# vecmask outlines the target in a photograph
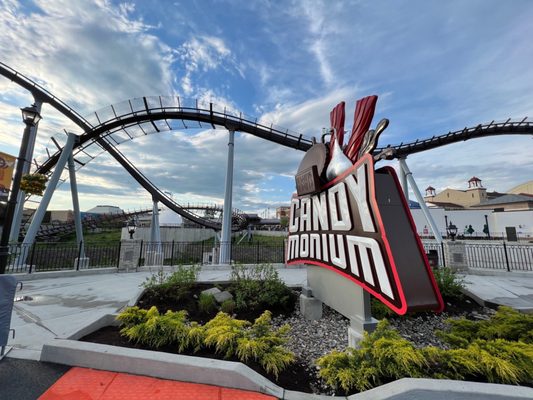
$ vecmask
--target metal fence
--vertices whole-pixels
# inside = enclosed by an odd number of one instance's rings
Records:
[[[10,253],[7,271],[12,273],[23,272],[32,273],[45,271],[68,270],[87,268],[95,268],[118,267],[118,263],[120,251],[120,243],[98,243],[81,245],[72,243],[35,243],[32,245],[14,244],[10,246]],[[88,263],[84,263],[83,256],[88,257]]]
[[[486,269],[513,271],[533,271],[533,244],[523,244],[491,241],[485,243],[465,242],[466,262],[469,268]],[[438,266],[445,266],[446,261],[444,255],[446,243],[439,244],[435,241],[428,241],[424,240],[423,244],[427,253],[434,252],[438,255]]]
[[[10,246],[10,252],[7,273],[31,273],[47,271],[68,270],[76,270],[90,268],[120,268],[121,243],[106,243],[89,243],[84,245],[72,243],[36,243],[32,245],[14,244]],[[133,250],[134,266],[197,264],[205,264],[218,263],[219,246],[205,243],[165,242],[160,243],[139,241],[134,244]],[[231,244],[231,262],[236,263],[285,263],[285,245],[277,245],[253,243],[251,244]]]

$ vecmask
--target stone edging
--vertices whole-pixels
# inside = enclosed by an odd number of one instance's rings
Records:
[[[294,400],[312,399],[317,400],[333,399],[364,400],[408,399],[413,398],[444,399],[444,398],[481,400],[485,399],[520,400],[533,398],[533,389],[527,387],[446,380],[405,378],[349,397],[336,397],[304,393],[286,390],[278,386],[242,363],[189,356],[171,354],[162,352],[126,348],[85,342],[80,342],[76,340],[105,326],[116,325],[115,315],[109,314],[97,320],[65,339],[56,339],[44,345],[40,361],[52,362],[67,365],[150,376],[160,378],[215,385],[264,393],[281,399]]]

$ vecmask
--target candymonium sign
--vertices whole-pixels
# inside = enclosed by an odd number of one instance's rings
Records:
[[[386,128],[388,121],[383,119],[374,130],[368,130],[377,98],[372,96],[357,101],[352,135],[347,145],[343,147],[344,103],[340,103],[331,113],[332,132],[329,144],[317,143],[309,150],[301,164],[296,177],[297,194],[291,200],[287,254],[287,264],[306,263],[321,266],[342,275],[365,289],[397,313],[404,314],[409,311],[428,309],[439,311],[443,310],[443,303],[394,169],[387,167],[375,170],[372,152],[376,146],[379,134]]]

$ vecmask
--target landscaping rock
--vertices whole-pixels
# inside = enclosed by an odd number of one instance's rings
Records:
[[[214,297],[216,301],[220,304],[227,300],[231,300],[233,299],[233,295],[230,292],[226,291],[220,292],[213,294]]]
[[[221,293],[221,290],[215,287],[211,287],[213,288],[207,289],[202,291],[201,294],[210,295],[216,296],[216,294]]]

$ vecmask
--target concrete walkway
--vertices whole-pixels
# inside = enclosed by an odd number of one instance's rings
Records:
[[[516,274],[512,272],[495,276],[481,275],[467,275],[465,278],[465,292],[480,304],[492,307],[499,305],[506,305],[525,313],[533,313],[533,273],[520,273]]]

